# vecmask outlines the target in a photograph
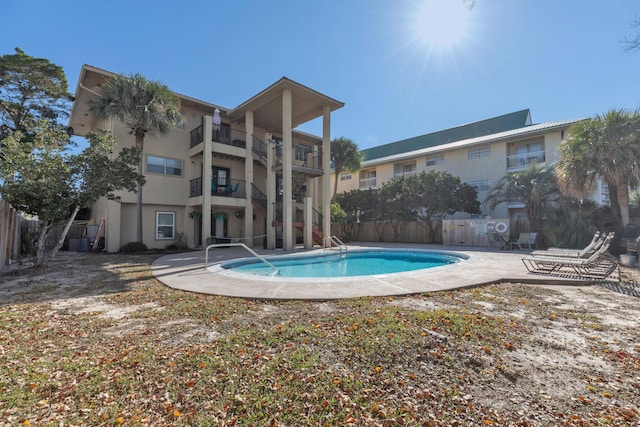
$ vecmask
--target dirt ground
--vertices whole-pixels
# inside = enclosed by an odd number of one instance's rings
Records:
[[[476,382],[465,383],[463,399],[472,399],[474,403],[526,418],[527,413],[540,414],[526,425],[556,424],[558,418],[544,418],[545,411],[558,411],[556,401],[567,400],[564,408],[598,406],[600,413],[607,407],[615,414],[613,425],[640,425],[640,284],[639,269],[623,268],[621,284],[570,286],[527,285],[507,283],[468,290],[429,295],[398,297],[374,300],[380,306],[393,306],[405,310],[432,311],[464,306],[478,315],[502,319],[512,323],[527,322],[519,342],[506,352],[474,352],[461,345],[453,353],[470,368],[482,372],[491,370],[496,379],[489,388]],[[136,328],[143,328],[146,334],[163,333],[162,325],[141,324],[144,320],[131,317],[136,312],[163,309],[153,302],[114,303],[111,297],[141,286],[159,286],[153,277],[131,273],[132,263],[143,269],[157,256],[102,255],[63,253],[47,269],[33,270],[27,265],[13,265],[0,275],[0,311],[35,304],[45,304],[52,316],[62,313],[73,315],[91,313],[109,320],[109,333],[116,335],[129,333]],[[251,325],[277,315],[290,319],[316,313],[340,313],[344,306],[336,301],[306,302],[304,312],[295,313],[301,306],[262,301],[261,309],[236,320]],[[225,332],[205,328],[198,322],[185,318],[174,339],[182,343],[214,341]],[[12,412],[4,408],[6,417],[0,421],[20,419],[11,417]],[[443,337],[446,345],[457,346],[450,338]],[[0,417],[3,410],[0,398]]]

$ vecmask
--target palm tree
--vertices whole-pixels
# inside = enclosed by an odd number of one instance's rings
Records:
[[[356,144],[349,138],[340,137],[331,141],[331,160],[335,173],[334,191],[333,192],[332,201],[335,199],[340,173],[344,171],[355,172],[361,168],[361,162],[363,157]]]
[[[489,192],[485,202],[492,211],[498,204],[518,201],[524,203],[527,216],[535,230],[540,230],[542,225],[542,221],[545,210],[555,202],[558,198],[559,192],[553,170],[552,168],[539,167],[533,163],[525,170],[505,175]]]
[[[114,118],[124,123],[135,137],[135,143],[140,155],[138,166],[138,174],[142,176],[144,159],[143,152],[145,135],[156,132],[162,135],[167,134],[180,118],[180,102],[177,96],[165,85],[159,82],[151,81],[139,74],[115,75],[109,78],[104,85],[100,97],[90,103],[90,110],[100,119],[107,119]],[[143,242],[142,227],[142,185],[140,181],[137,186],[137,241]]]
[[[604,180],[617,197],[611,197],[612,210],[619,213],[622,226],[629,225],[629,186],[639,184],[640,142],[640,111],[630,111],[622,109],[614,109],[601,116],[578,123],[571,128],[567,139],[560,147],[560,157],[556,170],[558,181],[563,189],[578,196],[586,196],[595,189],[600,179]]]

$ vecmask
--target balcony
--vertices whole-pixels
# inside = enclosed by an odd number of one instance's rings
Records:
[[[210,187],[212,196],[242,198],[246,198],[246,183],[244,180],[228,179],[226,185],[222,186],[216,185],[212,180]],[[201,176],[190,180],[190,184],[189,197],[197,197],[203,195],[203,181]]]
[[[293,145],[294,158],[292,160],[292,168],[294,172],[305,174],[312,177],[322,175],[322,150],[320,146],[314,151],[309,145],[301,144],[297,144],[294,140]],[[276,164],[273,169],[276,171],[282,170],[283,154],[283,149],[282,145],[277,145],[273,147],[276,160]]]
[[[212,135],[212,141],[223,144],[242,148],[246,148],[246,132],[232,128],[223,125],[219,130],[213,130]],[[203,124],[190,131],[190,148],[192,148],[204,141],[204,129]]]
[[[377,188],[377,184],[376,177],[370,177],[368,178],[361,178],[359,182],[360,184],[359,189],[364,189]]]
[[[545,151],[540,151],[538,152],[533,152],[508,156],[507,157],[507,172],[514,172],[521,171],[525,169],[532,164],[540,164],[545,162]]]
[[[417,172],[416,170],[413,170],[409,171],[403,171],[394,173],[394,178],[399,178],[404,177],[413,176],[417,174]]]

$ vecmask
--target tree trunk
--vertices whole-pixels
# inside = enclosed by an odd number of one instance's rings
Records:
[[[54,248],[50,257],[53,260],[59,250],[63,245],[66,237],[70,228],[74,221],[76,216],[80,209],[79,205],[76,205],[68,221],[63,230],[59,240]]]
[[[47,235],[49,228],[49,221],[45,219],[42,223],[42,228],[39,234],[37,243],[36,252],[35,266],[38,267],[43,264],[45,248],[45,243]]]
[[[340,176],[340,172],[342,171],[336,169],[335,172],[335,177],[333,193],[331,200],[332,204],[335,200],[336,194],[337,193],[338,181]]]
[[[627,183],[623,182],[616,185],[617,189],[618,202],[622,226],[625,227],[629,224],[629,193]]]
[[[143,220],[142,197],[142,184],[138,182],[137,187],[137,241],[143,243]],[[144,156],[143,153],[144,135],[135,134],[136,141],[136,145],[140,152],[140,160],[138,166],[138,174],[142,177],[143,173]]]
[[[619,203],[617,186],[609,183],[607,183],[609,194],[609,199],[611,211],[612,214],[618,223],[622,223],[620,207]]]

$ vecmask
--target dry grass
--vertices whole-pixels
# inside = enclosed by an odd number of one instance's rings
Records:
[[[629,295],[599,286],[573,287],[530,286],[513,283],[457,291],[389,298],[365,298],[326,302],[260,301],[192,294],[164,287],[150,275],[151,256],[66,254],[45,270],[13,269],[0,278],[0,425],[279,425],[467,425],[574,426],[640,424],[640,316],[639,289],[626,285]],[[627,284],[636,271],[624,270]]]

